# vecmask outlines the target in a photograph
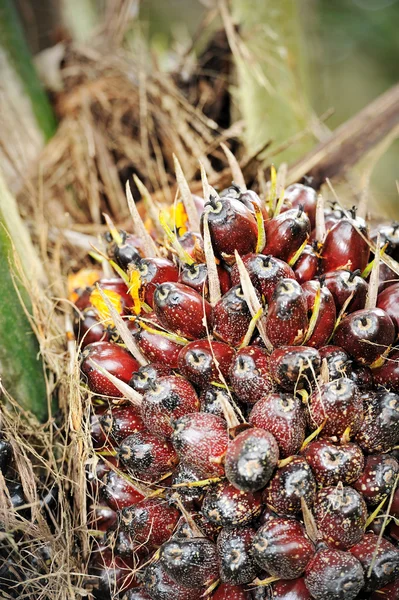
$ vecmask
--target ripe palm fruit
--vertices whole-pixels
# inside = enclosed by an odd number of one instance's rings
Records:
[[[276,287],[270,304],[267,318],[266,329],[269,340],[274,347],[294,345],[300,344],[304,339],[308,325],[307,308],[306,300],[300,285],[293,279],[282,279]]]
[[[305,500],[307,506],[310,507],[313,505],[316,493],[316,482],[311,469],[305,459],[299,456],[294,456],[290,462],[278,469],[264,492],[264,499],[267,505],[280,515],[285,516],[290,516],[300,513],[302,508],[301,503],[301,497]]]
[[[251,405],[256,403],[273,390],[274,386],[270,372],[270,362],[268,353],[262,348],[255,346],[248,346],[239,350],[236,354],[229,371],[229,378],[234,392],[241,401]]]
[[[239,490],[228,482],[219,484],[214,487],[209,489],[205,496],[202,508],[202,513],[210,522],[223,527],[229,527],[244,526],[250,523],[261,511],[261,496],[259,492],[246,492]]]
[[[97,367],[103,368],[116,377],[126,383],[129,382],[134,372],[138,370],[140,366],[138,362],[124,349],[120,346],[104,341],[93,343],[86,347],[82,355],[81,371],[85,376],[89,387],[94,393],[117,397],[122,397],[122,394]]]
[[[317,350],[313,348],[304,346],[284,346],[273,351],[270,357],[270,370],[273,378],[278,385],[286,391],[291,392],[304,387],[310,388],[320,372],[321,360],[320,356]]]
[[[364,279],[360,276],[360,271],[353,271],[339,270],[325,273],[323,276],[324,284],[328,288],[332,295],[338,312],[341,310],[345,302],[352,296],[352,298],[346,308],[346,313],[353,312],[359,310],[364,309],[368,290],[368,285]]]
[[[331,228],[328,232],[321,251],[322,269],[325,273],[345,268],[354,271],[358,269],[362,272],[366,268],[370,252],[369,246],[365,238],[367,234],[367,230],[364,221],[360,219],[345,216],[334,225]]]
[[[121,444],[119,450],[119,458],[125,466],[138,480],[150,482],[158,480],[172,469],[177,464],[178,460],[177,455],[173,447],[168,441],[161,439],[148,431],[141,431],[125,438]]]
[[[364,585],[364,575],[361,563],[355,557],[348,553],[339,550],[327,549],[323,549],[317,553],[309,563],[306,570],[305,581],[306,586],[315,600],[354,600]]]
[[[363,395],[364,407],[364,420],[357,433],[355,439],[364,452],[374,454],[388,451],[396,445],[399,441],[399,396],[395,394],[383,391],[377,392],[369,392]]]
[[[318,483],[323,487],[334,486],[341,482],[345,485],[350,485],[359,479],[364,467],[364,457],[362,452],[358,445],[353,443],[348,443],[338,444],[328,439],[321,439],[310,443],[305,449],[303,454],[307,462],[310,466]]]
[[[203,340],[196,340],[183,347],[179,354],[178,361],[178,367],[181,374],[198,387],[202,388],[211,382],[220,380],[220,372],[223,378],[228,378],[229,370],[235,355],[234,349],[222,342]]]
[[[263,254],[270,254],[288,263],[310,234],[311,228],[309,219],[301,204],[297,209],[288,210],[271,219],[265,223],[266,244],[262,251]]]
[[[291,267],[285,262],[271,255],[257,254],[248,254],[242,258],[244,265],[248,272],[252,283],[259,294],[264,297],[268,304],[271,300],[277,284],[284,278],[295,279],[295,275]],[[237,265],[233,265],[231,273],[232,286],[240,284],[240,277]]]
[[[189,588],[196,588],[209,586],[212,582],[218,578],[218,569],[216,547],[211,541],[204,537],[192,537],[188,539],[172,539],[162,545],[160,552],[160,560],[167,573],[179,585]]]
[[[238,527],[230,529],[224,528],[220,533],[217,540],[217,551],[221,582],[235,585],[248,584],[256,577],[257,572],[257,568],[253,560],[251,552],[251,546],[255,533],[254,529],[247,527]]]
[[[398,579],[399,577],[399,549],[387,540],[383,538],[379,539],[374,533],[369,532],[355,545],[350,550],[351,554],[359,560],[363,567],[366,580],[366,590],[376,590]]]
[[[214,308],[213,313],[214,324],[213,333],[216,338],[234,347],[238,346],[242,343],[250,325],[251,317],[242,289],[240,285],[236,285],[231,288],[217,303]]]

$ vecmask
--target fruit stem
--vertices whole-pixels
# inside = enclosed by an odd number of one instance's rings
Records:
[[[220,144],[225,154],[228,161],[233,180],[237,184],[238,190],[236,191],[246,191],[247,189],[244,177],[242,171],[236,158],[227,146],[223,143]],[[235,185],[234,183],[231,185]]]
[[[136,234],[139,236],[143,244],[144,253],[146,257],[154,257],[158,255],[158,251],[156,245],[154,241],[148,232],[145,226],[137,209],[131,190],[130,185],[128,180],[126,183],[126,194],[128,206],[131,216]]]
[[[375,255],[374,262],[371,273],[369,283],[365,306],[366,309],[372,309],[376,307],[378,294],[379,284],[379,274],[380,254],[379,250],[380,246],[380,233],[378,233],[376,244],[377,251]]]
[[[204,250],[208,276],[209,298],[210,303],[213,307],[220,300],[221,296],[221,290],[219,277],[213,249],[208,220],[209,215],[208,210],[205,209],[203,217],[203,232]]]
[[[315,223],[315,238],[319,243],[323,243],[326,235],[325,217],[324,208],[324,200],[323,196],[319,193],[317,200],[316,206]]]

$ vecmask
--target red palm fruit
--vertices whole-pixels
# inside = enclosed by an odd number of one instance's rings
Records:
[[[255,346],[248,346],[238,351],[231,365],[230,372],[230,381],[234,392],[241,401],[250,404],[254,404],[269,393],[273,391],[274,385],[270,374],[269,357],[266,351],[262,348]]]
[[[119,457],[122,462],[134,476],[138,480],[149,482],[157,481],[167,473],[174,468],[178,461],[177,455],[172,445],[167,441],[161,439],[148,431],[142,431],[131,435],[122,441],[119,450]]]
[[[316,482],[311,469],[305,459],[299,456],[294,456],[291,462],[277,470],[263,494],[263,498],[266,504],[270,507],[277,513],[284,516],[291,516],[300,513],[301,509],[301,498],[304,498],[308,507],[312,507],[316,493]]]
[[[182,348],[182,344],[176,342],[162,335],[162,332],[155,327],[152,328],[160,333],[156,333],[146,330],[145,328],[141,328],[135,336],[136,341],[140,351],[146,359],[152,363],[160,363],[168,366],[172,369],[177,369],[177,360],[179,352]]]
[[[385,600],[398,600],[399,596],[399,578],[396,581],[376,591],[372,592],[370,596],[370,600],[381,600],[382,597]]]
[[[252,600],[251,592],[246,590],[244,586],[239,586],[231,585],[226,583],[222,583],[217,589],[212,596],[212,600]]]
[[[281,210],[282,213],[290,209],[298,209],[301,207],[308,216],[312,230],[315,225],[315,219],[317,199],[316,191],[312,187],[299,183],[295,183],[286,188],[284,196],[284,203]]]
[[[143,430],[145,426],[141,418],[139,409],[132,405],[126,405],[116,408],[109,409],[100,417],[100,422],[106,435],[112,438],[118,444],[128,436],[139,431]]]
[[[318,600],[354,600],[358,595],[364,584],[364,576],[361,563],[353,556],[347,552],[330,549],[323,549],[316,554],[307,566],[305,579],[305,583],[313,599]]]
[[[167,573],[178,584],[188,588],[192,588],[207,587],[218,578],[218,569],[216,547],[214,543],[204,537],[193,537],[186,539],[177,539],[173,538],[163,544],[160,550],[160,560]]]
[[[355,271],[339,270],[326,273],[323,277],[324,283],[331,293],[334,299],[335,305],[338,312],[341,310],[346,300],[353,294],[352,299],[346,307],[346,313],[353,312],[364,308],[368,289],[368,285],[364,279],[360,276],[360,270]]]
[[[250,550],[255,533],[254,529],[247,527],[240,527],[229,529],[225,528],[220,532],[217,542],[217,551],[220,576],[222,582],[236,585],[249,584],[256,576],[258,570],[254,563]]]
[[[275,582],[271,585],[271,591],[273,600],[311,600],[312,598],[305,584],[304,577],[293,580],[283,580]]]
[[[127,589],[135,584],[134,577],[133,564],[131,560],[125,559],[115,556],[112,550],[107,548],[92,554],[92,558],[89,567],[89,574],[95,576],[94,591],[94,596],[98,598],[106,598],[115,597],[116,593],[121,589]]]
[[[88,307],[82,312],[82,318],[75,319],[74,326],[74,333],[80,344],[80,348],[84,348],[88,345],[100,341],[109,341],[110,337],[109,332],[99,321],[99,316],[95,309]]]
[[[260,568],[265,569],[270,575],[278,577],[282,579],[295,579],[303,574],[307,565],[314,554],[315,550],[312,542],[308,539],[302,526],[298,521],[287,518],[275,518],[258,529],[252,545],[253,558]]]
[[[307,345],[319,348],[323,347],[328,341],[334,329],[336,318],[336,310],[333,298],[328,288],[316,281],[312,280],[304,283],[302,289],[306,299],[308,311],[308,318],[310,319],[313,312],[317,291],[320,287],[320,300],[319,311],[313,332],[307,341]]]
[[[170,438],[173,432],[173,427],[172,422],[184,415],[198,411],[200,407],[200,403],[194,388],[184,377],[171,375],[171,376],[161,377],[145,395],[141,405],[141,414],[144,422],[148,430],[161,437]]]
[[[397,336],[399,329],[399,283],[395,283],[388,287],[379,293],[377,300],[377,307],[383,310],[388,314],[395,326]]]
[[[226,423],[223,419],[212,414],[204,413],[194,413],[183,416],[174,423],[174,431],[172,435],[172,442],[181,460],[188,465],[201,470],[205,476],[224,475],[224,468],[222,462],[227,449],[228,441],[228,435]]]
[[[275,438],[278,444],[281,458],[285,458],[294,454],[299,450],[305,438],[306,418],[301,402],[298,398],[288,394],[271,394],[258,402],[251,411],[249,418],[250,423],[254,426],[271,432]]]
[[[158,285],[167,282],[178,282],[179,270],[170,260],[164,258],[152,257],[151,258],[142,258],[135,267],[139,270],[142,292],[143,290],[143,298],[146,304],[153,307],[154,303],[154,294]]]
[[[354,271],[358,269],[362,272],[366,267],[369,259],[370,251],[367,241],[361,236],[360,232],[367,237],[367,231],[363,220],[344,217],[334,225],[331,228],[327,233],[321,252],[321,268],[324,273],[338,270],[344,268]]]
[[[97,407],[94,407],[90,417],[90,430],[93,447],[98,448],[104,446],[107,442],[107,434],[104,429],[101,423],[100,419],[107,409],[109,405],[101,405]],[[1,440],[0,438],[0,468],[1,466]]]
[[[308,325],[308,321],[307,312],[308,312],[306,299],[300,285],[294,279],[283,279],[277,284],[272,300],[269,305],[269,309],[266,324],[266,332],[271,343],[275,347],[300,344],[304,339]]]
[[[202,295],[205,289],[205,297],[208,297],[208,272],[206,264],[203,263],[199,264],[194,263],[190,265],[186,264],[181,268],[179,276],[179,282],[192,288]],[[217,264],[218,275],[222,294],[224,294],[231,288],[231,281],[229,272],[221,266]]]
[[[105,532],[114,526],[117,522],[117,513],[108,506],[94,505],[90,505],[88,513],[88,523],[90,528]]]
[[[331,547],[343,550],[346,550],[361,540],[364,532],[367,516],[367,508],[362,496],[357,491],[350,487],[335,486],[324,488],[317,493],[314,504],[314,514],[317,527],[323,540]]]
[[[371,506],[378,505],[391,491],[395,483],[399,470],[399,465],[395,458],[388,455],[384,454],[380,455],[367,456],[364,470],[360,477],[352,486],[361,493],[367,503]]]
[[[188,231],[178,238],[179,242],[185,251],[193,258],[197,261],[198,257],[201,256],[200,263],[203,259],[203,241],[202,237],[199,232],[192,232]]]
[[[312,441],[303,452],[304,457],[310,466],[317,481],[322,486],[334,486],[341,482],[345,485],[350,485],[358,479],[362,472],[364,465],[364,456],[359,446],[353,443],[349,443],[338,445],[331,440],[325,439]]]
[[[313,348],[305,346],[286,346],[274,350],[270,356],[270,371],[272,376],[276,383],[286,391],[291,392],[304,387],[310,388],[319,374],[320,373],[321,359],[317,350]]]
[[[329,379],[332,380],[344,377],[349,377],[351,372],[351,366],[352,362],[347,352],[338,346],[328,345],[318,349],[322,360],[326,358],[329,375]]]
[[[160,546],[170,538],[176,526],[180,516],[179,511],[162,499],[154,498],[147,498],[132,506],[124,508],[121,512],[121,525],[133,538],[137,543],[146,545],[150,549],[156,548]]]
[[[399,392],[399,351],[392,351],[389,355],[386,361],[379,367],[372,370],[372,375],[375,385],[383,387],[387,390],[397,393]]]
[[[295,263],[294,267],[294,271],[295,277],[298,283],[302,284],[313,279],[317,275],[319,266],[319,257],[317,252],[315,248],[311,245],[306,245],[303,251],[298,259]]]
[[[351,554],[359,560],[364,570],[366,583],[366,590],[375,590],[393,582],[399,578],[399,549],[383,537],[381,538],[371,532],[367,532],[359,542],[350,549]]]
[[[248,330],[251,319],[251,315],[240,285],[235,285],[225,294],[222,297],[216,304],[213,311],[213,336],[232,346],[239,346],[242,342]]]
[[[205,209],[208,213],[208,222],[213,248],[216,255],[220,257],[229,264],[235,263],[234,253],[236,249],[240,255],[244,255],[254,251],[256,249],[258,233],[257,221],[252,211],[247,208],[243,203],[236,199],[231,197],[218,198],[220,199],[213,198],[205,205]],[[201,233],[203,233],[203,223],[204,215],[202,215],[201,222]]]
[[[165,328],[189,339],[194,339],[205,337],[207,333],[206,328],[203,322],[205,314],[209,329],[212,325],[212,307],[201,295],[191,288],[179,283],[164,283],[158,286],[154,294],[154,306],[155,312],[160,322]]]
[[[235,487],[240,490],[254,492],[263,488],[269,480],[277,464],[279,456],[279,449],[276,440],[270,432],[257,428],[250,428],[237,435],[234,440],[229,441],[225,459],[225,470],[228,481]]]
[[[364,405],[364,421],[356,435],[355,440],[364,452],[372,454],[386,452],[399,443],[399,396],[395,394],[384,391],[380,391],[373,393],[368,393],[363,395]]]
[[[94,343],[87,346],[82,354],[81,370],[85,376],[89,387],[93,393],[117,397],[122,397],[122,393],[103,375],[91,361],[93,361],[119,379],[126,383],[130,381],[133,372],[137,371],[140,365],[125,349],[118,345],[103,341]]]
[[[281,280],[286,278],[291,279],[295,279],[294,273],[291,267],[285,262],[271,255],[255,254],[248,254],[242,258],[244,264],[249,274],[251,280],[255,288],[260,295],[265,297],[267,304],[271,301],[274,291],[277,285]],[[231,271],[231,279],[232,285],[236,285],[240,284],[240,275],[237,265],[234,265]]]
[[[313,429],[317,428],[326,420],[323,430],[323,436],[342,436],[346,429],[349,427],[352,434],[355,434],[359,429],[363,420],[363,405],[361,397],[355,384],[349,378],[340,378],[321,386],[313,392],[310,398],[309,410],[310,418],[310,424]]]
[[[202,591],[194,588],[187,588],[177,584],[167,573],[162,563],[159,561],[157,562],[152,562],[145,570],[143,580],[144,586],[151,600],[198,600],[198,595],[201,595]]]
[[[144,499],[144,495],[137,490],[137,489],[127,476],[126,477],[110,469],[103,477],[102,482],[101,494],[108,506],[113,510],[117,511],[136,504]]]
[[[278,258],[287,262],[291,259],[309,235],[311,231],[310,222],[302,206],[297,209],[291,209],[271,219],[265,223],[266,244],[262,252],[264,254],[270,254]]]
[[[261,496],[259,492],[252,493],[239,490],[228,482],[225,482],[209,488],[205,496],[202,507],[202,514],[212,523],[228,528],[249,525],[253,519],[259,515],[262,507]]]
[[[140,367],[138,371],[134,373],[129,383],[129,385],[139,393],[144,394],[149,390],[159,377],[173,375],[173,371],[169,366],[159,363],[152,363]]]
[[[211,341],[207,340],[198,340],[191,342],[182,348],[179,354],[178,361],[179,372],[197,386],[202,387],[209,385],[210,381],[220,381],[219,370],[224,378],[228,378],[229,369],[235,355],[235,350],[223,342]]]
[[[78,310],[83,312],[85,309],[92,308],[91,302],[90,301],[90,297],[94,287],[87,287],[83,289],[79,288],[74,290],[74,293],[78,294],[78,299],[74,303]]]

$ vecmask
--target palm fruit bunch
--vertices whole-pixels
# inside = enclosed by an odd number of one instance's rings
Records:
[[[81,378],[92,399],[91,436],[97,464],[88,472],[90,528],[97,531],[91,562],[95,597],[125,600],[233,600],[288,599],[343,600],[399,597],[399,488],[399,348],[395,349],[399,328],[399,263],[399,227],[386,225],[374,236],[364,220],[336,203],[328,208],[310,185],[292,184],[276,198],[274,179],[266,199],[236,183],[218,193],[204,180],[204,200],[193,197],[179,178],[187,224],[183,233],[169,224],[164,212],[149,234],[130,199],[136,234],[116,230],[112,223],[107,238],[107,260],[116,277],[100,279],[95,286],[79,291],[75,329],[81,348]]]

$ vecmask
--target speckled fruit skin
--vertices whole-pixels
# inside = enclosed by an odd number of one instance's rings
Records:
[[[177,584],[167,573],[162,563],[158,561],[149,565],[145,570],[143,580],[144,586],[149,595],[152,600],[198,600],[198,594],[202,594],[202,591],[197,589],[183,587]]]
[[[359,310],[364,309],[368,290],[368,283],[360,276],[360,272],[342,270],[327,272],[323,277],[324,283],[332,294],[337,311],[339,312],[348,298],[353,294],[353,296],[346,309],[346,314]]]
[[[312,598],[305,584],[304,577],[293,580],[283,580],[275,582],[271,585],[272,592],[272,596],[273,600],[311,600]]]
[[[122,591],[122,595],[119,600],[151,600],[151,596],[146,592],[144,588],[135,588],[135,589],[127,591],[124,594]]]
[[[257,428],[251,428],[241,433],[233,440],[229,442],[225,459],[225,469],[226,477],[233,486],[240,490],[254,492],[263,488],[269,480],[277,464],[279,456],[279,450],[278,445],[274,437],[270,432]]]
[[[307,306],[306,300],[301,287],[294,279],[283,279],[277,285],[270,303],[266,323],[266,331],[271,344],[275,347],[286,346],[300,344],[305,336],[308,325]]]
[[[224,475],[224,468],[222,462],[224,456],[227,449],[228,441],[228,437],[227,426],[225,420],[212,414],[206,413],[192,413],[177,420],[174,424],[174,431],[172,435],[172,443],[180,458],[187,464],[195,468],[199,468],[206,476]]]
[[[254,426],[271,432],[275,438],[278,444],[281,458],[285,458],[297,452],[301,446],[305,438],[305,431],[306,421],[303,407],[299,399],[289,394],[271,394],[258,402],[251,411],[249,418],[249,422]]]
[[[201,412],[213,414],[225,420],[223,409],[223,403],[227,402],[231,404],[231,396],[237,405],[237,398],[226,389],[215,385],[211,385],[203,389],[200,395],[201,408]]]
[[[386,495],[390,494],[399,473],[399,462],[389,455],[374,455],[367,457],[364,470],[362,474],[353,486],[358,492],[362,494],[367,504],[371,506],[375,506],[379,504]]]
[[[136,373],[134,373],[129,383],[129,385],[139,393],[144,394],[149,390],[159,377],[167,376],[173,374],[172,369],[166,365],[158,363],[153,363],[142,366]]]
[[[360,476],[364,467],[364,457],[362,452],[357,444],[350,443],[339,445],[328,439],[312,441],[303,452],[303,455],[310,466],[318,483],[324,487],[337,485],[340,481],[345,485],[349,485],[356,481]]]
[[[151,362],[166,364],[172,369],[177,369],[178,365],[178,356],[182,348],[182,345],[157,333],[158,329],[154,326],[155,333],[146,330],[142,328],[134,335],[138,346],[141,352],[146,359]]]
[[[261,494],[258,492],[252,493],[239,490],[228,482],[226,483],[221,483],[209,489],[206,493],[202,507],[202,514],[212,523],[226,527],[244,526],[250,524],[253,519],[261,513]]]
[[[376,590],[394,581],[399,578],[399,549],[387,540],[383,538],[379,541],[379,536],[369,532],[354,546],[350,550],[351,554],[357,558],[361,563],[365,572],[366,586],[366,590]],[[369,571],[372,564],[370,576]]]
[[[111,469],[103,476],[101,490],[101,495],[107,504],[111,509],[116,511],[135,504],[144,499],[144,496],[126,479]]]
[[[273,351],[270,357],[270,371],[275,382],[286,391],[293,393],[297,389],[310,386],[318,375],[320,371],[321,361],[320,355],[316,349],[304,346],[284,346]]]
[[[239,527],[230,529],[224,528],[220,533],[217,540],[217,549],[220,577],[222,582],[237,585],[248,584],[256,577],[258,570],[254,563],[250,549],[255,534],[255,530],[250,528]]]
[[[206,538],[197,538],[193,537],[188,539],[171,539],[162,546],[160,550],[160,559],[165,569],[175,582],[187,588],[196,588],[209,585],[210,583],[218,578],[218,567],[216,549],[215,544]]]
[[[129,382],[132,376],[133,372],[137,371],[140,366],[138,362],[122,347],[112,343],[103,341],[94,343],[87,346],[82,354],[81,370],[85,377],[91,391],[97,394],[118,397],[122,397],[122,393],[108,380],[106,376],[100,373],[95,366],[90,363],[91,360],[125,383]]]
[[[300,523],[294,520],[286,518],[277,518],[270,521],[265,525],[259,528],[256,534],[252,545],[252,549],[255,562],[263,569],[272,575],[284,579],[295,579],[303,574],[308,563],[314,554],[315,550],[313,544],[307,537],[303,528]]]
[[[136,505],[124,508],[121,512],[120,519],[121,526],[139,543],[146,544],[149,549],[157,548],[169,539],[173,532],[180,516],[179,510],[169,505],[162,499],[150,498],[139,502]]]
[[[195,390],[191,384],[183,377],[171,375],[159,378],[152,388],[145,394],[140,408],[142,418],[149,431],[161,437],[170,438],[173,432],[172,422],[185,415],[191,413],[198,411],[200,407],[200,403]]]
[[[205,315],[208,327],[212,328],[212,307],[201,295],[191,288],[182,284],[176,283],[164,283],[158,286],[154,294],[154,311],[160,322],[165,328],[191,340],[205,337],[207,332],[203,320]]]
[[[232,346],[237,347],[242,343],[247,332],[251,320],[251,316],[240,285],[236,285],[231,288],[216,304],[213,311],[213,316],[214,322],[213,333],[216,338]]]
[[[334,335],[334,343],[340,346],[355,358],[359,363],[370,365],[376,361],[382,355],[389,350],[395,339],[395,328],[393,322],[386,312],[378,308],[359,310],[344,317],[338,326]]]
[[[270,373],[270,363],[268,354],[264,349],[256,346],[248,346],[238,351],[231,365],[229,373],[232,388],[234,392],[241,401],[250,404],[254,404],[273,390],[274,386]]]
[[[364,421],[356,435],[355,440],[364,452],[372,454],[385,452],[389,450],[399,443],[399,396],[393,393],[382,391],[376,392],[368,392],[362,396],[364,403]]]
[[[263,498],[266,504],[274,511],[280,515],[285,516],[292,516],[301,512],[301,499],[303,497],[308,507],[312,507],[316,493],[316,482],[311,470],[305,459],[299,456],[294,456],[290,463],[278,469],[263,494]]]
[[[311,230],[310,222],[308,216],[303,211],[302,207],[286,211],[271,219],[265,223],[266,244],[262,252],[264,254],[270,254],[282,260],[288,262],[300,247],[309,235]]]
[[[352,362],[350,359],[349,354],[339,346],[328,345],[318,350],[322,360],[326,358],[329,375],[329,381],[350,375]]]
[[[316,251],[312,245],[306,245],[304,249],[299,258],[295,263],[294,268],[294,272],[296,280],[302,285],[306,282],[312,280],[317,275],[319,266],[319,259],[318,255]]]
[[[307,346],[318,348],[323,347],[328,341],[332,335],[336,320],[336,309],[332,295],[326,286],[315,280],[311,280],[302,284],[302,289],[306,300],[308,312],[308,318],[311,319],[318,290],[320,289],[320,299],[319,310],[315,326],[312,334],[306,342]]]
[[[100,423],[107,437],[119,444],[123,439],[132,434],[143,430],[145,427],[144,423],[140,416],[139,409],[131,405],[126,405],[120,407],[109,409],[100,417]]]
[[[212,596],[212,600],[251,600],[251,593],[246,590],[244,586],[235,586],[227,584],[222,583],[215,592]]]
[[[358,560],[349,553],[337,550],[327,549],[318,552],[309,563],[306,570],[305,581],[306,586],[315,600],[353,600],[361,590],[364,584],[364,578],[362,566]]]
[[[267,303],[271,301],[273,294],[278,283],[284,278],[295,279],[295,274],[291,267],[285,262],[271,255],[257,254],[249,254],[242,257],[243,262],[249,274],[251,280],[255,288],[260,295],[264,297]],[[231,272],[232,285],[236,285],[240,284],[240,277],[237,265],[234,265]]]
[[[330,547],[342,550],[346,550],[355,544],[362,538],[367,517],[367,507],[362,497],[357,491],[350,487],[341,487],[328,487],[324,488],[317,493],[314,505],[314,513],[316,524],[323,539]]]
[[[345,268],[349,269],[353,271],[359,269],[362,273],[367,265],[370,253],[369,245],[361,236],[357,229],[364,229],[364,222],[347,218],[342,218],[339,222],[334,225],[328,232],[324,242],[321,254],[322,256],[322,268],[325,273]]]
[[[378,388],[378,386],[392,392],[397,393],[399,392],[399,351],[395,351],[390,353],[386,361],[380,367],[373,369],[372,373],[374,382]]]
[[[119,449],[119,457],[121,461],[131,473],[135,477],[139,480],[149,482],[156,481],[171,470],[178,463],[178,457],[172,445],[167,441],[147,431],[141,431],[124,439]]]
[[[194,264],[181,266],[179,278],[179,282],[192,288],[202,295],[204,294],[206,299],[208,299],[209,292],[208,287],[208,272],[206,264],[202,263],[200,264],[192,263]],[[217,265],[217,270],[222,294],[226,293],[231,288],[231,283],[230,274],[227,269],[222,267],[221,265]]]
[[[154,302],[154,295],[157,285],[167,282],[177,282],[179,274],[177,267],[168,259],[155,257],[144,258],[139,261],[136,267],[138,270],[140,275],[141,287],[140,291],[143,295],[143,301],[151,307],[153,307]]]
[[[198,340],[191,342],[182,348],[179,354],[178,361],[179,372],[194,384],[200,387],[204,387],[213,381],[220,382],[219,371],[225,379],[228,377],[230,367],[235,356],[235,350],[226,344],[218,341],[211,341],[207,340]]]

